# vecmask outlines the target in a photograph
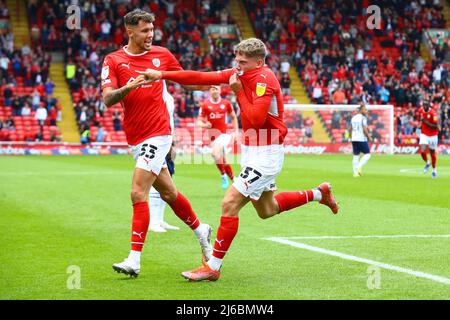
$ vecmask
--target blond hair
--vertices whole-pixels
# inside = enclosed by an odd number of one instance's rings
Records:
[[[237,45],[235,46],[234,51],[235,54],[239,54],[244,55],[247,57],[261,57],[264,61],[267,55],[267,50],[265,45],[260,39],[254,38],[250,38],[242,41]]]

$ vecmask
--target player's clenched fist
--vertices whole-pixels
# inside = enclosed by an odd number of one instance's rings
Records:
[[[135,71],[146,78],[145,79],[151,82],[153,82],[161,79],[162,75],[162,74],[160,71],[152,69],[147,69],[144,71],[137,71],[139,70]]]
[[[242,84],[240,80],[238,78],[236,73],[229,78],[229,84],[232,89],[235,93],[242,89]]]

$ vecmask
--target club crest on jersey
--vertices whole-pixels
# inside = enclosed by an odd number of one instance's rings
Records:
[[[107,66],[103,66],[102,68],[101,77],[102,80],[106,79],[109,75],[109,66],[105,65]]]
[[[152,62],[155,67],[159,67],[160,65],[161,64],[159,59],[158,58],[154,58],[152,61]]]
[[[257,96],[263,96],[265,94],[267,85],[266,83],[257,83],[256,88],[256,92]]]

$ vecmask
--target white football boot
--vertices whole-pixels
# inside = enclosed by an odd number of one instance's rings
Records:
[[[160,226],[166,230],[180,230],[180,228],[176,226],[171,225],[164,221],[163,220],[160,224]]]
[[[114,264],[113,265],[112,267],[114,271],[128,275],[132,277],[136,277],[139,275],[140,271],[140,264],[132,260],[133,259],[126,258],[123,262]]]

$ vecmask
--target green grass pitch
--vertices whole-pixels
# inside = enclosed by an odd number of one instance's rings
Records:
[[[0,299],[330,299],[449,299],[450,293],[450,263],[450,237],[353,237],[377,235],[450,235],[450,157],[438,156],[438,180],[432,180],[430,174],[422,174],[423,163],[419,156],[373,156],[364,169],[364,177],[352,178],[351,156],[337,155],[291,155],[286,157],[284,168],[276,183],[280,191],[299,190],[314,187],[324,181],[330,181],[341,208],[336,217],[324,206],[312,203],[267,220],[260,220],[250,204],[241,211],[239,231],[224,262],[221,279],[216,282],[189,283],[180,276],[180,272],[200,266],[200,250],[194,235],[167,207],[165,216],[168,222],[182,227],[181,231],[162,234],[149,233],[143,253],[140,276],[134,280],[113,272],[111,265],[126,258],[129,250],[131,211],[129,195],[134,163],[130,156],[82,156],[60,157],[54,156],[0,157],[0,261],[2,269],[0,276]],[[176,168],[175,183],[190,201],[201,220],[213,226],[215,235],[220,217],[220,205],[223,194],[216,166],[209,164],[179,164]],[[443,282],[381,267],[376,274],[378,286],[371,286],[370,264],[266,240],[269,237],[284,237],[293,242],[333,251],[439,277]],[[80,289],[70,289],[71,280],[70,265],[80,269]],[[306,236],[349,236],[345,238],[294,239]],[[233,165],[236,174],[239,166]]]

